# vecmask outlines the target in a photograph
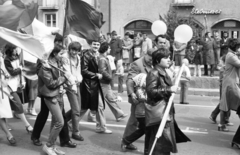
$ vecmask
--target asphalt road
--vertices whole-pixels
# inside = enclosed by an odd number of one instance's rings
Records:
[[[212,124],[208,118],[211,112],[218,103],[218,97],[189,96],[190,105],[182,105],[178,104],[179,97],[177,94],[175,98],[176,119],[180,128],[192,141],[192,142],[178,144],[178,151],[177,155],[239,155],[240,151],[236,148],[231,148],[231,141],[233,136],[239,125],[239,117],[232,111],[231,120],[235,125],[229,128],[230,132],[223,132],[217,131],[217,124]],[[88,116],[84,117],[80,124],[81,129],[81,133],[85,139],[82,143],[74,140],[78,145],[76,149],[66,148],[61,148],[61,150],[65,151],[67,155],[126,155],[124,154],[134,155],[143,154],[144,139],[143,137],[134,143],[139,149],[139,151],[131,152],[121,152],[120,146],[121,142],[121,138],[128,118],[117,123],[115,119],[108,106],[105,111],[108,127],[114,133],[109,135],[95,133],[95,124],[86,121]],[[12,132],[18,142],[17,146],[11,146],[9,145],[4,133],[0,130],[0,155],[43,155],[42,147],[34,146],[30,140],[30,135],[26,131],[24,125],[17,119],[10,119],[9,122],[13,130]],[[128,114],[130,111],[130,105],[127,101],[126,94],[123,94],[123,102],[119,103],[120,107]],[[50,118],[45,127],[41,137],[41,140],[45,143],[48,137],[50,125]],[[27,115],[27,117],[32,125],[34,125],[35,117]],[[67,98],[65,104],[65,109],[68,110],[69,106]],[[36,101],[36,110],[39,111],[39,100]],[[26,105],[24,105],[24,106],[26,110]]]

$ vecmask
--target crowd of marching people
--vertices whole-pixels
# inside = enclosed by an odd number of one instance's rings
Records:
[[[209,118],[215,123],[217,123],[216,118],[220,112],[220,122],[217,129],[223,131],[228,131],[227,126],[233,125],[229,120],[230,114],[230,110],[235,110],[240,115],[239,103],[240,95],[239,87],[235,87],[236,83],[239,85],[239,77],[238,70],[240,67],[239,53],[240,49],[240,43],[235,39],[229,39],[226,32],[221,40],[217,31],[212,38],[211,33],[207,32],[203,38],[197,39],[193,39],[187,44],[169,40],[165,35],[159,35],[153,40],[149,39],[146,33],[138,33],[133,35],[128,32],[121,39],[115,31],[107,34],[107,38],[103,35],[89,42],[90,49],[82,50],[82,45],[78,42],[74,41],[65,45],[64,39],[61,35],[57,34],[54,42],[54,48],[46,60],[37,59],[36,70],[38,80],[33,80],[25,79],[22,74],[23,66],[20,53],[17,47],[9,43],[5,47],[1,52],[0,63],[1,68],[0,113],[0,126],[5,133],[10,144],[15,146],[18,142],[11,133],[11,129],[7,120],[13,116],[20,119],[27,132],[31,134],[32,143],[37,146],[43,146],[43,151],[49,155],[66,154],[56,146],[56,140],[59,135],[60,146],[74,148],[78,145],[71,140],[71,138],[78,141],[84,141],[84,137],[79,126],[79,122],[88,111],[88,120],[96,123],[96,133],[109,134],[113,132],[107,127],[104,110],[107,104],[118,123],[120,121],[128,116],[119,105],[123,91],[123,84],[126,83],[127,88],[128,102],[131,104],[130,115],[126,125],[120,146],[123,151],[134,150],[138,149],[133,143],[145,134],[144,151],[145,155],[149,154],[153,144],[155,146],[151,153],[155,155],[169,155],[177,152],[177,147],[176,143],[191,141],[179,128],[175,119],[175,113],[174,106],[171,107],[162,136],[158,139],[155,145],[154,142],[162,117],[161,117],[172,93],[176,93],[178,86],[174,85],[176,74],[182,64],[184,64],[183,72],[180,82],[181,89],[180,98],[180,104],[189,104],[187,98],[187,92],[191,76],[197,76],[201,77],[201,65],[204,65],[204,76],[214,76],[214,70],[220,70],[220,93],[221,99],[219,104]],[[50,113],[52,117],[49,136],[46,144],[42,144],[40,137],[43,129]],[[26,118],[23,105],[27,101],[29,105],[25,113],[37,116],[34,124],[30,124]],[[236,146],[240,148],[239,136],[240,128],[239,128],[232,142],[232,146]],[[34,104],[37,97],[40,97],[40,110],[38,114],[35,112]],[[113,90],[115,76],[117,77],[118,83],[117,93]],[[191,75],[189,64],[194,64],[194,73]],[[65,112],[64,105],[69,104],[71,108]],[[69,103],[64,103],[63,96],[67,96]],[[124,81],[125,72],[127,72],[127,80]],[[23,90],[28,90],[28,93],[24,96]],[[210,74],[207,73],[210,67]]]

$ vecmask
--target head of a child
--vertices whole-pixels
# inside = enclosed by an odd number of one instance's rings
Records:
[[[123,63],[121,58],[120,60],[117,61],[117,68],[118,68],[122,67]]]
[[[68,51],[71,57],[76,57],[80,52],[82,47],[80,43],[78,42],[74,42],[70,43],[68,47]]]
[[[182,64],[186,64],[184,65],[189,66],[189,63],[188,59],[184,58],[182,61]]]

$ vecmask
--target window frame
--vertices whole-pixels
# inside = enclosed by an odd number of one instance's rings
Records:
[[[47,22],[46,19],[47,21],[46,16],[47,15],[55,14],[56,16],[56,27],[58,27],[58,12],[56,11],[52,12],[44,12],[43,15],[43,21],[46,26],[47,26]],[[52,25],[53,24],[51,20],[51,25],[50,27],[55,27],[53,26]]]

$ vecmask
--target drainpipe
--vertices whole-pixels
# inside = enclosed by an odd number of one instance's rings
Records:
[[[111,34],[111,0],[109,0],[109,31]]]

